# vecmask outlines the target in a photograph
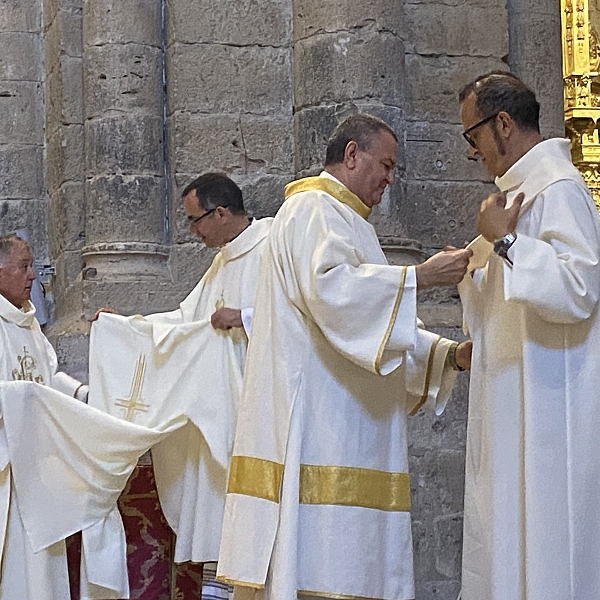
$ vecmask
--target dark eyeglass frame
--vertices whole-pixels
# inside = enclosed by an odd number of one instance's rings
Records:
[[[462,132],[462,135],[467,142],[471,147],[476,148],[477,146],[475,140],[468,134],[471,132],[481,126],[494,119],[501,113],[499,112],[489,116]]]
[[[215,212],[216,208],[214,208],[209,210],[202,215],[193,219],[190,220],[190,226],[195,226],[200,221],[204,218]]]

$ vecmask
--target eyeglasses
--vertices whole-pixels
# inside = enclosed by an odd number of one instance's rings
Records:
[[[477,128],[496,118],[500,113],[496,113],[480,121],[474,125],[462,132],[462,135],[467,142],[471,147],[476,148],[477,146],[475,140],[468,134]]]
[[[200,216],[190,220],[190,227],[193,226],[197,225],[201,220],[209,215],[214,212],[215,212],[216,208],[214,208],[209,210]]]

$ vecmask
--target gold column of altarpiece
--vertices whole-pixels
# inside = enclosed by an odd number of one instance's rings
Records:
[[[600,141],[599,137],[600,117],[600,79],[598,71],[600,62],[600,52],[596,21],[600,22],[600,14],[590,13],[590,0],[561,0],[564,91],[565,121],[567,135],[571,140],[572,160],[582,174],[592,193],[596,205],[600,210]]]

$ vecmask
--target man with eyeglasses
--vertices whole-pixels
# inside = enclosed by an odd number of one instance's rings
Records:
[[[483,201],[476,224],[481,237],[473,242],[470,274],[459,285],[466,323],[473,343],[466,460],[462,600],[579,600],[597,598],[600,588],[600,413],[600,358],[598,300],[600,293],[600,219],[587,187],[571,161],[568,139],[542,139],[538,129],[539,105],[533,92],[510,73],[493,72],[477,78],[460,92],[461,116],[470,156],[481,160],[501,191]]]
[[[245,211],[241,189],[228,176],[218,173],[206,173],[189,184],[182,193],[183,206],[189,223],[190,231],[201,239],[207,247],[220,249],[205,275],[175,311],[150,315],[144,320],[162,327],[206,320],[210,320],[212,327],[203,328],[204,336],[197,340],[199,344],[213,344],[216,356],[223,335],[233,343],[236,365],[224,364],[220,367],[230,375],[229,382],[235,389],[218,389],[224,414],[232,415],[225,430],[219,433],[226,440],[232,438],[235,425],[236,407],[251,323],[251,317],[260,260],[273,218],[252,219]],[[190,422],[151,451],[159,498],[167,520],[177,535],[174,555],[175,563],[216,561],[225,494],[226,472],[220,468],[208,448],[200,430]],[[214,581],[214,567],[210,564],[205,570],[203,596],[212,599],[229,597],[228,586]],[[203,374],[203,365],[197,365],[198,370],[191,375],[201,389],[209,384]]]
[[[352,116],[338,125],[327,146],[324,171],[319,176],[301,179],[286,186],[286,200],[274,220],[259,277],[253,324],[229,479],[218,576],[237,585],[234,597],[246,600],[289,600],[297,598],[414,598],[407,432],[407,417],[424,406],[441,414],[450,394],[457,371],[469,367],[470,343],[458,344],[420,328],[416,316],[416,289],[457,283],[464,276],[471,252],[464,249],[441,252],[416,267],[388,265],[373,227],[367,220],[372,208],[380,203],[386,187],[393,183],[397,149],[397,136],[385,122],[365,114]]]

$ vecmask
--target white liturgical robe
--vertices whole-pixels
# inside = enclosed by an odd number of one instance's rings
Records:
[[[90,405],[122,418],[128,418],[146,426],[155,426],[178,414],[188,415],[190,422],[151,449],[159,499],[167,521],[176,533],[175,562],[193,561],[204,562],[217,560],[225,499],[226,479],[233,443],[238,402],[248,339],[244,329],[214,330],[209,318],[220,307],[244,309],[252,307],[262,249],[273,219],[267,218],[253,221],[243,232],[222,248],[201,280],[176,311],[127,318],[102,315],[92,330],[90,357]],[[142,407],[128,409],[114,403],[117,398],[128,397],[137,371]]]
[[[598,314],[600,286],[600,224],[596,208],[577,170],[571,164],[568,140],[550,139],[535,146],[495,182],[511,202],[520,191],[526,194],[516,229],[517,239],[508,253],[513,265],[491,252],[491,245],[480,238],[475,246],[474,265],[481,267],[459,285],[466,323],[473,341],[473,350],[468,425],[464,516],[462,600],[594,600],[600,597],[600,394],[600,324]]]
[[[235,597],[292,600],[299,594],[337,598],[363,597],[394,600],[414,598],[406,421],[407,415],[424,403],[441,412],[455,377],[444,366],[450,342],[416,327],[416,277],[413,267],[388,266],[373,227],[365,220],[370,211],[354,194],[327,174],[320,177],[296,181],[286,188],[286,201],[273,222],[261,268],[229,480],[218,572],[219,579],[235,584]]]
[[[102,555],[94,545],[102,534],[114,542],[124,541],[120,519],[116,510],[116,496],[101,508],[95,510],[106,498],[97,487],[82,485],[94,468],[93,458],[73,441],[63,446],[63,453],[47,450],[85,428],[87,418],[92,418],[92,431],[103,431],[110,418],[98,412],[99,420],[90,417],[91,409],[63,393],[73,396],[80,383],[58,371],[56,354],[40,329],[30,302],[21,311],[0,295],[0,399],[2,403],[2,418],[0,430],[0,547],[2,559],[2,576],[0,582],[0,600],[63,600],[70,597],[64,537],[85,528],[83,550],[94,560],[82,572],[82,598],[116,598],[129,597],[125,562],[103,560]],[[70,411],[84,415],[80,418],[60,421]],[[86,509],[82,511],[72,510],[77,505]],[[49,486],[55,492],[44,495]],[[153,435],[154,443],[160,439],[160,435]]]

